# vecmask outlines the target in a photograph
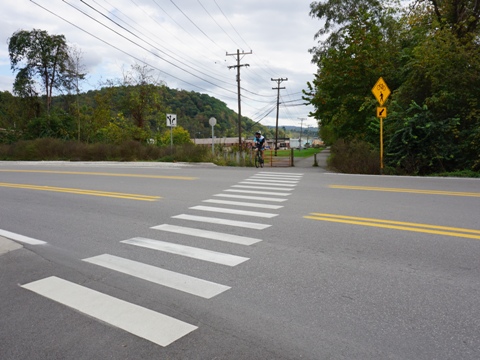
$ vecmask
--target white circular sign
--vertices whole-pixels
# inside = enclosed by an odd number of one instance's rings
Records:
[[[212,116],[209,120],[209,123],[212,127],[216,125],[217,120],[213,117]]]

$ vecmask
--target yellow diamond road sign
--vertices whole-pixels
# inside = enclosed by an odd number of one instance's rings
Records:
[[[391,93],[390,90],[385,82],[382,77],[380,77],[374,87],[372,88],[372,92],[381,106],[383,106],[383,105]]]

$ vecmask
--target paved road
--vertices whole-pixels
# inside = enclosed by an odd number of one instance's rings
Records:
[[[2,359],[401,359],[478,359],[480,355],[478,295],[480,289],[478,208],[480,200],[480,181],[472,179],[446,179],[340,175],[299,163],[295,168],[269,169],[220,168],[205,164],[191,167],[178,164],[4,163],[0,163],[0,236],[14,241],[0,240],[3,253],[0,257],[0,320],[0,352]]]

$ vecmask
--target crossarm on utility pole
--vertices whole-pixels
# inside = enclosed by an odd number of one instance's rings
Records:
[[[239,146],[240,152],[242,143],[241,138],[241,96],[240,92],[241,88],[240,83],[240,68],[243,66],[249,67],[249,64],[240,64],[240,59],[241,61],[240,55],[245,55],[252,54],[252,51],[251,51],[247,53],[243,51],[241,54],[239,49],[237,49],[237,52],[232,54],[226,53],[226,56],[235,56],[236,54],[237,65],[232,66],[228,66],[229,69],[233,68],[237,68],[237,84],[238,106],[238,128]]]
[[[277,156],[278,135],[278,128],[279,108],[279,101],[280,91],[281,89],[285,89],[285,87],[280,87],[281,82],[286,81],[288,81],[288,78],[281,78],[275,79],[271,78],[271,81],[273,81],[277,82],[277,86],[276,88],[272,88],[273,90],[277,90],[277,105],[276,122],[275,141],[274,148],[275,152],[275,156]]]

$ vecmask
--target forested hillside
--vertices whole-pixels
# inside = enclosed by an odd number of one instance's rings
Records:
[[[134,140],[145,141],[150,138],[160,139],[168,129],[166,125],[166,114],[170,113],[177,114],[177,125],[188,132],[190,138],[210,137],[211,129],[208,121],[212,116],[218,120],[215,129],[216,136],[238,136],[238,116],[236,112],[228,108],[225,103],[209,95],[181,90],[171,89],[163,85],[148,85],[111,86],[74,95],[63,95],[52,98],[50,114],[44,109],[45,97],[19,98],[7,92],[0,92],[0,142],[9,143],[24,139],[32,139],[50,137],[70,140],[74,139],[89,143],[99,142],[112,143],[119,143],[126,140]],[[266,129],[243,116],[242,121],[242,136],[251,136],[255,128]]]

